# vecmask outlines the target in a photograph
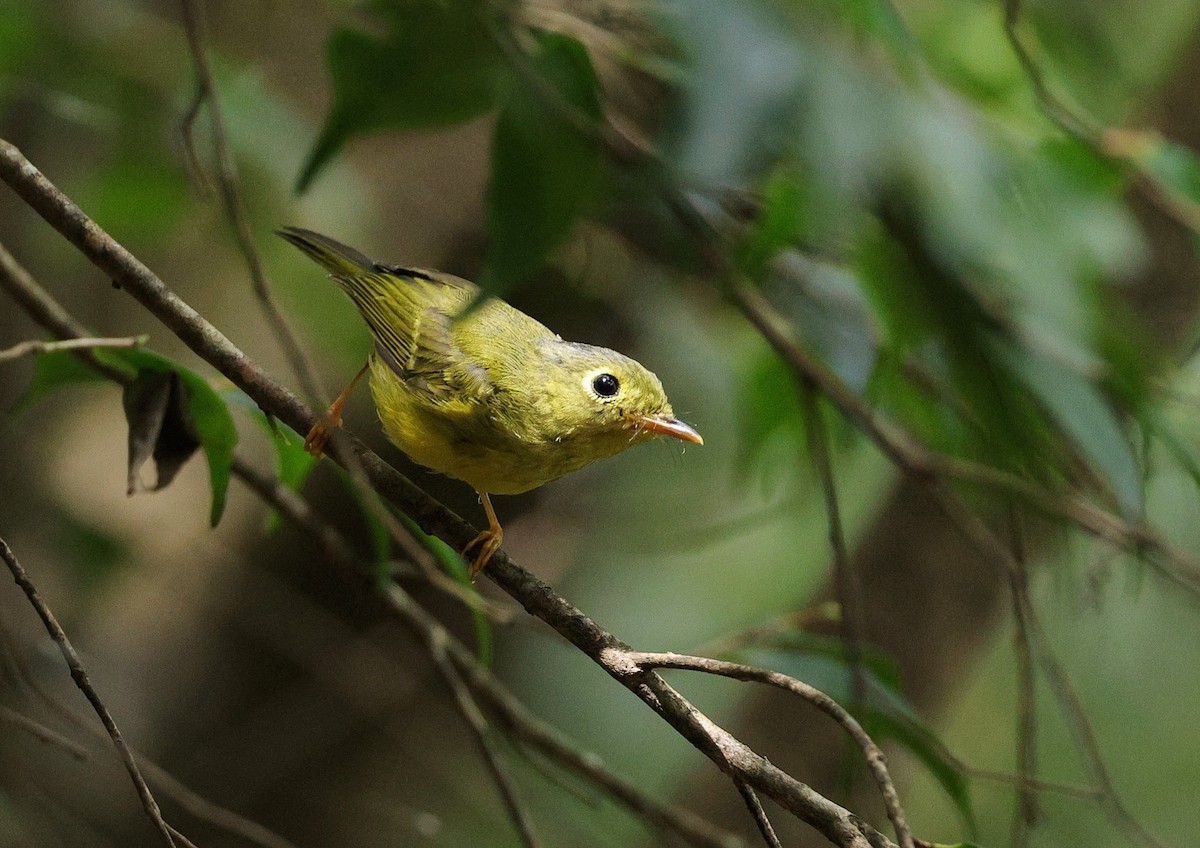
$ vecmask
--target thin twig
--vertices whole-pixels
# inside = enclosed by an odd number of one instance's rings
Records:
[[[61,749],[78,761],[84,761],[88,759],[88,750],[72,740],[27,716],[4,705],[0,705],[0,721],[18,727],[44,743]]]
[[[48,633],[59,649],[77,686],[87,699],[105,727],[120,758],[134,785],[146,813],[171,848],[177,848],[177,840],[163,818],[159,807],[113,717],[93,686],[76,652],[50,609],[41,597],[36,587],[5,540],[0,537],[0,556],[5,562],[16,581],[41,619]]]
[[[707,658],[669,653],[654,653],[630,651],[627,658],[642,668],[670,668],[694,671],[769,685],[791,692],[819,709],[840,725],[860,748],[878,786],[901,848],[913,848],[913,838],[883,753],[853,716],[832,698],[811,685],[776,671],[752,666]]]
[[[782,848],[780,841],[757,795],[751,787],[744,783],[738,781],[737,788],[753,818],[759,831],[769,848]]]
[[[534,616],[541,619],[633,693],[733,780],[745,781],[818,830],[834,844],[851,848],[878,848],[894,844],[860,818],[775,766],[706,716],[655,673],[639,668],[628,660],[629,648],[532,574],[517,565],[501,549],[483,572]],[[219,370],[266,411],[301,434],[307,432],[317,420],[312,410],[275,380],[86,215],[11,144],[0,139],[0,178],[123,290],[139,301],[186,345]],[[422,529],[461,549],[477,535],[477,530],[420,489],[358,440],[344,434],[378,492],[411,517]]]
[[[851,671],[853,705],[859,709],[867,704],[867,679],[863,662],[866,628],[860,581],[848,554],[829,446],[829,436],[816,386],[812,381],[805,381],[801,387],[801,399],[806,427],[810,458],[821,486],[826,514],[828,538],[832,555],[835,592],[841,611],[840,632]]]
[[[1031,646],[1048,679],[1063,714],[1103,799],[1104,807],[1132,844],[1166,848],[1165,844],[1146,829],[1128,809],[1117,790],[1082,701],[1069,676],[1050,646],[1042,628],[1027,587],[1018,581],[1014,598],[1026,623]],[[987,526],[980,517],[967,507],[957,495],[944,484],[934,484],[931,488],[941,507],[959,530],[984,555],[989,557],[1012,576],[1021,570],[1008,549]]]
[[[445,635],[432,639],[430,652],[435,664],[451,691],[460,714],[473,733],[507,809],[514,826],[526,848],[537,848],[538,842],[533,830],[532,822],[517,794],[515,785],[504,764],[501,753],[488,723],[470,690],[448,655]]]
[[[132,348],[144,344],[148,336],[121,338],[94,338],[82,337],[50,342],[39,340],[30,340],[22,342],[0,351],[0,362],[9,361],[33,353],[51,353],[59,351],[104,348]]]
[[[1036,776],[1036,750],[1037,736],[1035,679],[1029,623],[1024,614],[1026,605],[1021,598],[1028,593],[1028,572],[1020,517],[1015,509],[1010,509],[1010,522],[1013,541],[1012,557],[1017,569],[1009,575],[1012,594],[1015,625],[1013,638],[1018,675],[1017,734],[1017,773],[1020,779],[1017,789],[1017,806],[1014,811],[1011,830],[1011,841],[1013,848],[1024,848],[1028,843],[1030,829],[1036,825],[1040,812],[1037,796],[1030,783]]]
[[[0,243],[0,288],[7,292],[34,320],[61,340],[92,336],[88,329],[76,320],[48,294]],[[123,384],[130,378],[125,372],[102,361],[89,349],[76,350],[76,355],[108,378]]]
[[[239,249],[248,268],[254,293],[270,326],[305,394],[317,403],[325,403],[324,394],[315,376],[315,371],[277,304],[264,270],[247,218],[236,175],[236,164],[229,143],[217,89],[214,83],[204,42],[203,17],[197,0],[181,0],[183,22],[197,77],[197,92],[195,104],[189,111],[185,127],[189,127],[198,113],[200,102],[207,102],[216,159],[218,184],[226,214],[234,231]],[[184,135],[194,158],[189,129]]]

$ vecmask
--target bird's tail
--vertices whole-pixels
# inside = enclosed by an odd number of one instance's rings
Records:
[[[277,234],[298,248],[334,276],[350,277],[372,272],[376,270],[376,264],[360,252],[333,239],[309,230],[288,226],[276,231]]]

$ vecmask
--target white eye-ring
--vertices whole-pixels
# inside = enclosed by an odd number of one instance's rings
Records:
[[[587,390],[599,399],[608,400],[617,396],[620,390],[620,383],[617,377],[605,370],[599,369],[586,375],[583,380],[583,384]]]

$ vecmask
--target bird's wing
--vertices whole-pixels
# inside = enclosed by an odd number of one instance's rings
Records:
[[[351,298],[371,329],[379,354],[390,367],[415,390],[426,393],[431,402],[483,400],[492,392],[486,369],[473,363],[459,348],[454,338],[452,317],[475,297],[477,290],[474,285],[458,278],[437,272],[377,265],[377,272],[333,277]]]

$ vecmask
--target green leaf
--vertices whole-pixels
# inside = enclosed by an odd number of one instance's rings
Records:
[[[382,37],[353,29],[336,29],[327,44],[327,62],[334,90],[333,103],[323,129],[298,177],[297,192],[303,192],[322,168],[354,135],[383,130],[395,131],[449,126],[474,118],[492,107],[506,73],[498,48],[486,29],[484,5],[476,0],[374,3],[374,9],[387,19],[388,29]]]
[[[288,428],[280,426],[274,419],[269,418],[256,404],[239,390],[230,393],[239,405],[245,408],[256,422],[262,427],[275,450],[276,472],[279,481],[290,490],[299,492],[318,460],[304,449],[302,438]],[[264,531],[269,534],[275,531],[281,524],[282,518],[278,510],[272,509],[266,519]]]
[[[13,412],[24,410],[44,395],[61,386],[85,382],[106,381],[106,377],[74,353],[70,351],[61,350],[48,353],[38,353],[34,358],[34,372],[33,377],[25,393],[12,408]],[[130,371],[131,378],[134,372]]]
[[[1094,383],[1069,367],[1016,348],[1004,348],[1006,357],[1018,377],[1029,387],[1086,459],[1107,481],[1123,514],[1128,517],[1140,516],[1143,506],[1142,477],[1130,441],[1104,395]]]
[[[1195,204],[1200,204],[1200,158],[1194,150],[1161,137],[1157,133],[1127,131],[1120,134],[1112,132],[1109,140],[1123,146],[1128,157],[1151,173],[1164,188]]]
[[[762,280],[772,259],[782,250],[793,245],[808,227],[807,206],[805,202],[805,188],[800,176],[787,167],[773,171],[762,187],[761,210],[747,237],[738,249],[738,263],[745,275],[753,280]]]
[[[529,70],[537,79],[517,79],[501,110],[491,148],[491,176],[486,199],[490,240],[481,287],[490,292],[500,292],[538,271],[550,253],[564,242],[577,218],[599,200],[603,170],[598,142],[580,122],[598,128],[602,118],[597,80],[585,48],[577,40],[563,35],[538,32]]]
[[[459,554],[440,538],[427,534],[407,515],[397,512],[399,518],[418,541],[431,552],[443,570],[467,588],[472,586],[467,565]],[[494,654],[493,633],[490,619],[483,611],[472,607],[470,610],[476,635],[476,656],[482,665],[491,666]]]

